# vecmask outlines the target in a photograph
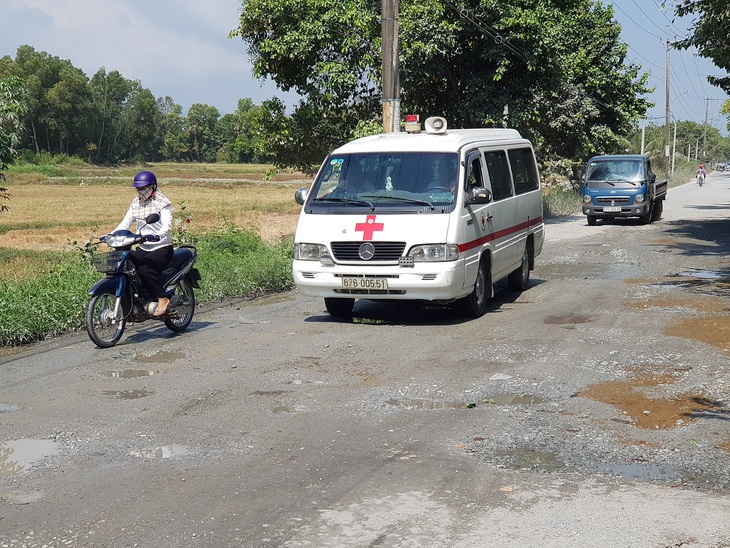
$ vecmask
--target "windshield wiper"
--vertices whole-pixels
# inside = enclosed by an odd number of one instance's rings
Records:
[[[392,200],[396,201],[400,201],[408,203],[428,206],[433,211],[434,207],[432,203],[428,201],[424,200],[407,198],[398,196],[384,195],[378,194],[367,195],[363,195],[364,197],[373,198],[380,198]]]
[[[364,205],[368,206],[371,210],[375,210],[374,204],[368,201],[364,200],[345,198],[318,198],[313,200],[313,202],[335,202],[352,204],[357,205]]]

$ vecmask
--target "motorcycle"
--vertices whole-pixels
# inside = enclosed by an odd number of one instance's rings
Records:
[[[705,179],[706,176],[702,173],[698,173],[696,177],[697,181],[697,183],[699,186],[703,186]]]
[[[175,332],[183,332],[192,321],[195,309],[194,288],[199,288],[200,274],[194,266],[197,259],[197,251],[194,246],[186,245],[175,248],[172,261],[161,274],[167,297],[171,300],[168,310],[164,315],[153,318],[157,299],[146,291],[130,257],[132,247],[146,241],[159,241],[159,236],[143,235],[125,230],[119,230],[99,239],[115,251],[93,254],[92,261],[97,270],[107,276],[94,285],[87,293],[91,296],[86,311],[86,324],[89,337],[99,347],[106,348],[114,346],[123,335],[127,322],[141,322],[151,319],[162,320],[167,328]],[[159,222],[159,214],[153,213],[145,219],[146,224]]]

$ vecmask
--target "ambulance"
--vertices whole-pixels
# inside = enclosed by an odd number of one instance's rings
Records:
[[[383,300],[417,300],[445,304],[455,302],[469,317],[479,317],[486,313],[496,282],[506,277],[511,291],[527,290],[531,271],[543,247],[544,237],[541,185],[532,144],[513,129],[468,129],[448,130],[445,118],[433,117],[426,119],[423,131],[418,123],[406,123],[406,132],[388,133],[354,140],[333,151],[323,162],[310,188],[299,189],[294,197],[302,207],[295,234],[292,270],[295,284],[303,295],[323,297],[327,312],[336,317],[350,317],[356,299]]]

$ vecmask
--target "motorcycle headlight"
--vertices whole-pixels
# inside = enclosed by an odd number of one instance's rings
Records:
[[[326,246],[320,244],[302,243],[296,243],[294,247],[294,260],[320,261],[323,258],[330,257]]]
[[[643,194],[637,194],[635,198],[635,203],[643,203],[645,198],[645,195]]]
[[[453,261],[459,259],[459,251],[456,244],[427,244],[415,246],[411,249],[408,256],[413,258],[414,262],[426,262]]]

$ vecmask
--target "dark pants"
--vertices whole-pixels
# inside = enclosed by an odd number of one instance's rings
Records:
[[[165,247],[149,252],[138,248],[132,252],[131,259],[135,264],[141,280],[145,288],[151,295],[159,299],[166,297],[165,291],[160,276],[162,272],[169,264],[172,260],[173,254],[173,246],[165,246]]]

